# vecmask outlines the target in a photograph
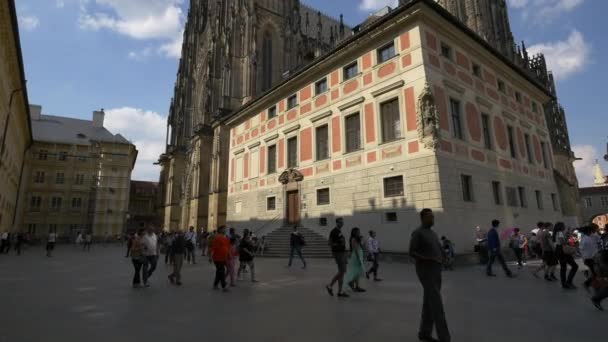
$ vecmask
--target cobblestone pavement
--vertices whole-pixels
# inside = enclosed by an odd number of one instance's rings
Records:
[[[345,301],[329,297],[322,287],[336,270],[331,260],[311,260],[307,270],[302,270],[297,262],[290,270],[285,267],[286,259],[259,259],[255,262],[260,283],[241,282],[229,294],[211,290],[214,268],[204,260],[195,265],[185,265],[183,272],[184,287],[172,287],[167,281],[168,267],[161,263],[148,289],[134,289],[130,287],[132,267],[122,248],[95,246],[89,254],[70,246],[59,245],[53,258],[46,258],[41,247],[29,248],[21,257],[0,255],[0,342],[41,341],[102,341],[107,342],[132,341],[236,341],[251,342],[264,341],[323,342],[416,341],[422,295],[412,264],[383,263],[380,270],[385,281],[378,283],[362,283],[369,292],[355,295]],[[608,314],[597,311],[590,303],[585,291],[565,292],[556,284],[533,278],[525,268],[516,279],[507,279],[497,268],[498,278],[486,278],[480,267],[465,267],[444,274],[444,301],[453,341],[462,342],[477,341],[553,341],[600,341],[605,339]],[[575,283],[580,283],[583,275],[579,272]]]

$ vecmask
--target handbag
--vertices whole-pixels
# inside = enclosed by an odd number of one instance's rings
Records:
[[[563,250],[564,254],[569,255],[574,255],[576,253],[577,249],[574,247],[568,245],[564,245],[566,246],[563,246]]]

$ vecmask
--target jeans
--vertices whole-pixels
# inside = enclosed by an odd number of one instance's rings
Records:
[[[165,256],[165,264],[168,264],[169,262],[173,263],[173,258],[170,245],[166,247]]]
[[[183,263],[184,255],[182,254],[175,254],[171,257],[173,257],[173,272],[169,277],[174,279],[177,283],[181,283],[181,271]]]
[[[145,256],[146,260],[143,266],[143,276],[144,284],[148,284],[148,280],[155,270],[157,265],[157,260],[158,256],[154,255],[149,255],[151,256]]]
[[[492,270],[492,266],[496,258],[499,262],[506,274],[510,276],[512,274],[510,270],[507,266],[503,256],[501,252],[498,250],[495,251],[490,251],[489,254],[489,260],[488,262],[486,271],[488,275],[489,275],[493,274]]]
[[[442,265],[438,263],[430,261],[420,261],[416,263],[416,272],[424,291],[423,298],[423,303],[419,336],[421,338],[432,337],[433,327],[435,327],[439,341],[444,342],[449,342],[451,338],[445,316],[441,295],[441,282],[442,284],[441,271]]]
[[[216,289],[221,282],[222,288],[226,288],[226,278],[225,274],[226,270],[226,263],[224,262],[214,262],[216,267],[216,271],[214,283],[213,285]]]
[[[186,247],[187,251],[187,253],[186,258],[188,262],[192,262],[193,264],[197,263],[195,261],[195,245],[192,243],[188,243]]]
[[[291,266],[294,254],[294,251],[298,255],[302,262],[304,267],[306,267],[306,262],[302,254],[301,247],[299,246],[291,246],[290,255],[288,266]]]
[[[239,269],[237,273],[237,277],[240,278],[241,276],[241,272],[246,269],[247,266],[249,266],[251,275],[251,281],[255,281],[255,265],[253,260],[246,261],[242,261],[241,259]]]
[[[367,274],[372,274],[374,275],[374,279],[376,279],[378,278],[379,260],[379,253],[373,253],[371,254],[372,260],[372,266],[367,272]]]
[[[486,244],[479,244],[479,261],[481,265],[486,265],[488,262],[488,250]]]
[[[594,259],[586,259],[585,258],[584,263],[590,270],[590,276],[584,283],[585,286],[588,287],[592,284],[593,280],[597,277],[594,266],[595,264]]]
[[[134,268],[133,285],[139,285],[141,282],[140,275],[142,267],[144,263],[143,258],[142,260],[133,258],[132,261]]]
[[[556,251],[559,259],[560,267],[560,279],[563,287],[568,284],[572,284],[574,278],[578,270],[578,266],[574,259],[572,255],[569,255],[563,252],[563,248],[558,245]],[[571,268],[567,276],[567,267],[569,264]]]
[[[521,248],[513,248],[513,250],[517,259],[517,262],[519,266],[523,266],[523,249]]]

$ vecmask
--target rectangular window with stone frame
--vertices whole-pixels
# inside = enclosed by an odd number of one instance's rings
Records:
[[[401,125],[399,105],[399,100],[396,98],[380,104],[380,116],[381,122],[382,142],[388,142],[393,141],[401,138]]]
[[[382,47],[377,50],[377,64],[381,64],[387,61],[395,56],[395,46],[394,42],[392,42]]]
[[[553,208],[556,211],[560,210],[559,209],[559,205],[557,195],[554,193],[552,193],[551,196]]]
[[[506,187],[507,203],[508,206],[512,207],[516,207],[518,206],[517,193],[517,189],[513,187]]]
[[[524,136],[524,139],[527,156],[528,162],[531,164],[533,164],[532,148],[531,147],[530,138],[529,134],[526,133]]]
[[[271,119],[277,116],[277,110],[276,106],[273,106],[268,109],[268,119]]]
[[[501,205],[502,203],[502,190],[501,183],[497,181],[493,181],[492,184],[493,195],[494,201],[496,205]]]
[[[353,114],[349,115],[345,118],[345,123],[346,153],[353,152],[361,149],[361,133],[360,116],[358,112]]]
[[[294,168],[298,166],[298,144],[297,137],[292,137],[287,140],[287,166],[290,168]]]
[[[318,126],[315,130],[316,150],[316,161],[324,160],[329,158],[329,146],[328,125]]]
[[[43,171],[37,171],[34,178],[34,183],[36,183],[41,184],[45,182],[45,172]]]
[[[343,68],[343,81],[349,80],[349,79],[353,78],[358,75],[359,71],[358,70],[358,65],[357,61],[356,61],[352,63]]]
[[[322,188],[324,189],[319,189],[316,191],[317,197],[317,205],[326,205],[330,204],[330,192],[329,188]]]
[[[482,122],[483,135],[484,141],[484,145],[486,149],[491,150],[493,149],[491,128],[489,116],[488,114],[483,113],[481,114]]]
[[[276,210],[276,197],[272,196],[274,197],[267,197],[266,205],[267,207],[267,211],[272,211]]]
[[[276,145],[270,145],[272,146],[268,146],[268,159],[267,164],[268,174],[271,174],[276,173],[276,160],[277,156]]]
[[[295,95],[290,96],[287,101],[287,110],[295,108],[298,104],[298,101],[297,94],[293,94]]]
[[[452,119],[453,133],[454,137],[461,140],[464,140],[464,135],[462,126],[461,115],[461,105],[460,101],[450,98],[450,110]]]
[[[384,197],[398,197],[404,195],[404,191],[403,176],[395,176],[391,177],[383,178]]]
[[[319,95],[324,93],[328,90],[327,83],[327,78],[323,78],[315,83],[315,95]]]
[[[540,210],[542,210],[544,209],[542,196],[542,192],[536,189],[535,194],[537,204],[537,208]]]
[[[515,143],[514,130],[512,126],[507,126],[507,135],[509,144],[509,148],[510,154],[513,159],[517,159],[517,156]]]
[[[63,172],[59,172],[57,173],[56,174],[56,179],[55,183],[58,184],[64,184],[65,178],[65,176]]]
[[[463,198],[463,201],[468,202],[474,202],[474,198],[472,176],[468,175],[461,175],[461,182]]]
[[[519,200],[521,208],[527,208],[528,206],[527,202],[526,189],[523,187],[518,187]]]
[[[54,211],[58,211],[61,209],[62,203],[62,198],[60,197],[52,197],[51,202],[51,210]]]

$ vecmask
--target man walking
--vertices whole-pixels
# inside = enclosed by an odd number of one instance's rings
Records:
[[[214,235],[210,245],[210,258],[214,263],[216,267],[216,272],[213,287],[216,291],[218,289],[218,285],[221,283],[223,291],[228,291],[226,280],[226,264],[228,260],[230,251],[230,241],[225,235],[225,226],[220,226]]]
[[[499,235],[497,231],[501,222],[496,219],[492,221],[492,227],[489,231],[487,236],[488,240],[489,260],[486,271],[487,276],[494,277],[497,275],[492,272],[492,265],[497,258],[507,276],[508,277],[513,277],[512,273],[507,266],[503,256],[501,252],[501,247]]]
[[[340,217],[336,219],[336,226],[330,233],[329,240],[329,244],[331,247],[332,254],[338,268],[338,272],[332,279],[330,284],[325,286],[329,295],[333,297],[333,287],[336,282],[338,283],[338,297],[345,298],[350,296],[343,291],[343,283],[347,265],[346,248],[345,239],[340,229],[344,226],[343,218]]]
[[[185,236],[186,242],[187,255],[186,258],[188,262],[189,263],[196,264],[195,260],[196,238],[196,232],[194,231],[194,227],[191,226]]]
[[[294,230],[290,236],[290,256],[289,260],[288,267],[291,267],[294,253],[297,253],[303,264],[303,269],[307,268],[306,267],[306,262],[302,254],[302,247],[305,246],[305,241],[303,236],[298,230],[297,226],[294,226]]]
[[[147,234],[143,236],[142,240],[143,248],[143,254],[145,258],[145,262],[143,266],[143,278],[145,287],[149,287],[148,280],[155,270],[157,265],[158,251],[158,240],[157,236],[151,226],[148,230]]]
[[[180,286],[182,285],[181,280],[181,269],[183,264],[184,254],[186,251],[186,240],[183,233],[181,231],[176,233],[171,245],[171,248],[167,250],[167,253],[171,253],[171,257],[173,261],[173,273],[168,276],[169,281],[173,284]]]
[[[441,296],[442,268],[444,258],[441,245],[438,238],[437,234],[431,229],[434,224],[434,216],[431,209],[424,209],[420,212],[421,226],[412,233],[409,250],[410,256],[415,259],[416,272],[424,291],[423,298],[423,304],[420,328],[418,335],[420,341],[428,342],[437,341],[432,336],[433,326],[435,326],[439,342],[450,342],[451,339],[446,320]]]
[[[376,238],[376,231],[369,231],[369,237],[366,244],[368,256],[368,260],[371,260],[372,266],[366,273],[367,280],[370,278],[370,274],[374,274],[374,281],[378,282],[383,280],[379,278],[378,279],[379,259],[380,250],[378,241]]]

